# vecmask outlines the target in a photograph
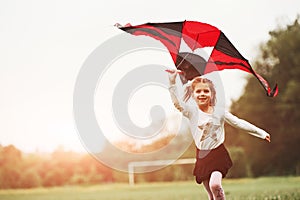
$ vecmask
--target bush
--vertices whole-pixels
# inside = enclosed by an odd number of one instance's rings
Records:
[[[30,188],[37,187],[41,186],[41,179],[40,177],[35,170],[26,170],[23,174],[22,172],[20,183],[20,187],[25,188]]]
[[[239,147],[231,147],[229,148],[228,148],[233,164],[232,168],[229,171],[227,175],[228,178],[236,178],[247,177],[251,176],[251,172],[250,169],[249,164],[247,161],[245,152],[243,148]]]
[[[18,188],[20,184],[20,180],[21,174],[19,170],[13,168],[11,169],[7,167],[3,167],[2,170],[0,167],[0,188],[3,189]]]

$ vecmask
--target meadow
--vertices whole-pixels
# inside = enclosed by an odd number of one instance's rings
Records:
[[[206,193],[203,187],[198,185],[192,181],[186,182],[172,182],[150,183],[141,183],[131,186],[125,183],[78,186],[69,186],[45,188],[0,190],[0,199],[3,200],[100,200],[181,200],[186,200],[207,199]],[[230,200],[261,200],[290,200],[296,199],[300,200],[300,177],[261,177],[263,178],[228,179],[224,179],[223,184],[227,199]]]

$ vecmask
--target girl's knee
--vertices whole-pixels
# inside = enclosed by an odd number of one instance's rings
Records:
[[[222,174],[220,172],[216,171],[217,172],[213,172],[210,179],[209,183],[209,187],[214,197],[214,199],[218,200],[222,200],[225,199],[225,195],[221,184],[222,178]]]
[[[214,197],[219,200],[220,199],[225,199],[225,195],[221,184],[217,183],[214,183],[210,184],[211,193],[212,192]]]
[[[210,187],[211,191],[215,191],[220,189],[221,188],[222,190],[222,185],[218,183],[210,183]]]

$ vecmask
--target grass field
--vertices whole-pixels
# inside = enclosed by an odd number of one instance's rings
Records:
[[[0,190],[0,200],[203,200],[207,200],[207,195],[202,185],[200,186],[193,182],[172,182],[170,183],[149,183],[137,184],[134,186],[130,186],[127,184],[111,184],[87,186],[70,186],[47,188],[26,189],[10,190]],[[241,200],[245,199],[250,200],[293,200],[295,199],[300,200],[300,177],[267,177],[269,178],[246,179],[225,179],[223,182],[223,186],[226,193],[227,200]]]

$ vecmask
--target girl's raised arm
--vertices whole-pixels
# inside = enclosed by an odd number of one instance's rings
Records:
[[[169,78],[169,90],[171,97],[173,103],[176,109],[177,109],[181,112],[182,112],[187,109],[185,109],[185,105],[181,99],[179,97],[176,84],[176,80],[177,74],[182,73],[182,71],[178,70],[165,70],[168,72]]]

